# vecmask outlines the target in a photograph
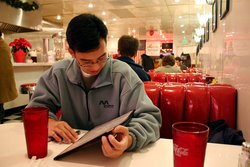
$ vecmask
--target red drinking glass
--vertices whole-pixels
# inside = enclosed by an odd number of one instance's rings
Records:
[[[36,156],[36,158],[42,158],[46,156],[47,156],[48,135],[48,117],[49,109],[46,107],[29,107],[22,110],[22,115],[24,126],[24,127],[26,142],[28,157],[31,158],[32,156]]]
[[[205,125],[200,123],[190,122],[177,122],[172,125],[173,141],[174,166],[175,167],[203,167],[205,158],[206,148],[208,137],[209,131],[209,127]]]

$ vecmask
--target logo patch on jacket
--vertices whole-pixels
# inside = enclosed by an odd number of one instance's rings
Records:
[[[99,102],[99,106],[102,105],[103,105],[104,108],[113,108],[115,106],[110,104],[109,104],[108,100],[102,100]]]

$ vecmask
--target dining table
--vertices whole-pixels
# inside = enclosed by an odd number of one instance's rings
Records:
[[[102,153],[100,143],[94,144],[92,146],[79,148],[70,154],[58,160],[54,160],[54,157],[60,153],[71,144],[65,144],[53,142],[54,141],[48,143],[48,153],[46,157],[40,159],[28,158],[23,124],[21,121],[17,123],[8,123],[0,125],[0,167],[173,167],[173,143],[172,139],[167,139],[161,138],[155,142],[149,144],[138,151],[126,152],[120,157],[113,159],[105,157]],[[241,146],[222,144],[207,143],[204,167],[237,167],[239,154],[241,153]],[[83,131],[80,135],[84,135],[87,131]]]

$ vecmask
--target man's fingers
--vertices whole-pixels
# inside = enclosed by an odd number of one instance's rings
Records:
[[[66,123],[65,128],[67,131],[68,132],[68,136],[70,136],[70,138],[76,140],[78,138],[78,134],[76,133],[74,129],[73,129],[67,124]]]
[[[62,142],[62,138],[56,134],[56,132],[52,133],[51,137],[53,137],[55,141],[60,142]]]
[[[108,154],[104,146],[104,144],[102,144],[101,148],[102,146],[102,151],[104,155],[104,156],[108,157]],[[103,135],[103,137],[104,137],[104,136]],[[103,139],[102,138],[102,140],[103,140]]]
[[[114,150],[110,144],[107,137],[103,136],[102,137],[102,145],[106,152],[107,155],[108,153],[108,155],[112,153]]]
[[[122,144],[122,141],[117,141],[117,139],[113,136],[115,135],[108,135],[108,138],[109,142],[114,149],[117,150],[124,150],[122,148],[124,147],[120,144]]]
[[[63,121],[59,121],[51,120],[49,123],[49,136],[53,137],[56,140],[54,141],[61,142],[70,143],[75,142],[78,136],[76,132],[65,122]]]
[[[102,149],[104,156],[111,158],[115,158],[119,157],[122,153],[123,152],[119,151],[116,150],[112,147],[110,145],[107,137],[103,136],[102,137]]]
[[[126,135],[128,135],[129,132],[127,127],[119,125],[115,127],[112,131],[112,133],[118,133]]]

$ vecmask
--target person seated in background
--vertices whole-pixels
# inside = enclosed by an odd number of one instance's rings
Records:
[[[181,73],[182,71],[181,72],[180,68],[173,66],[175,65],[175,61],[174,56],[170,55],[168,56],[164,56],[162,60],[162,66],[157,68],[156,70],[155,68],[155,72],[159,72],[172,73]]]
[[[183,70],[187,70],[187,67],[183,64],[182,63],[182,59],[180,57],[176,57],[175,60],[175,65],[183,71]]]
[[[139,40],[135,38],[132,36],[126,35],[124,35],[120,37],[118,41],[118,52],[119,52],[121,56],[117,58],[117,59],[127,63],[136,73],[141,80],[144,81],[149,81],[151,80],[150,76],[143,68],[143,67],[138,64],[135,63],[134,58],[137,54],[137,53],[139,46]]]
[[[189,68],[191,67],[191,58],[190,54],[186,53],[185,55],[185,53],[181,53],[180,58],[181,56],[182,64]]]
[[[160,54],[158,61],[158,67],[162,66],[162,60],[164,56],[163,54]]]
[[[147,73],[149,70],[153,70],[154,68],[154,61],[151,57],[144,53],[144,54],[141,55],[141,59],[142,63],[141,61],[142,66]]]
[[[4,103],[14,100],[16,97],[17,99],[18,93],[16,87],[15,79],[14,75],[14,71],[11,60],[11,52],[9,46],[5,41],[2,36],[3,36],[3,34],[0,30],[0,74],[1,72],[0,79],[0,120],[0,124],[2,124],[4,120],[5,112],[4,107]]]
[[[77,134],[74,129],[90,130],[97,126],[120,116],[133,110],[134,112],[130,120],[124,125],[117,125],[108,136],[101,136],[101,148],[104,156],[111,158],[116,158],[122,155],[126,151],[133,151],[138,150],[150,143],[154,142],[160,138],[161,114],[159,109],[155,106],[147,95],[145,91],[143,83],[129,65],[121,61],[108,57],[107,46],[107,37],[108,31],[106,25],[96,16],[92,14],[80,14],[72,19],[69,23],[66,32],[66,37],[68,45],[68,50],[73,59],[65,59],[57,62],[40,77],[33,95],[27,107],[36,106],[44,106],[49,108],[48,135],[53,138],[58,142],[74,143],[77,139]],[[56,115],[61,108],[61,116],[59,120]],[[111,134],[118,134],[116,137]]]

